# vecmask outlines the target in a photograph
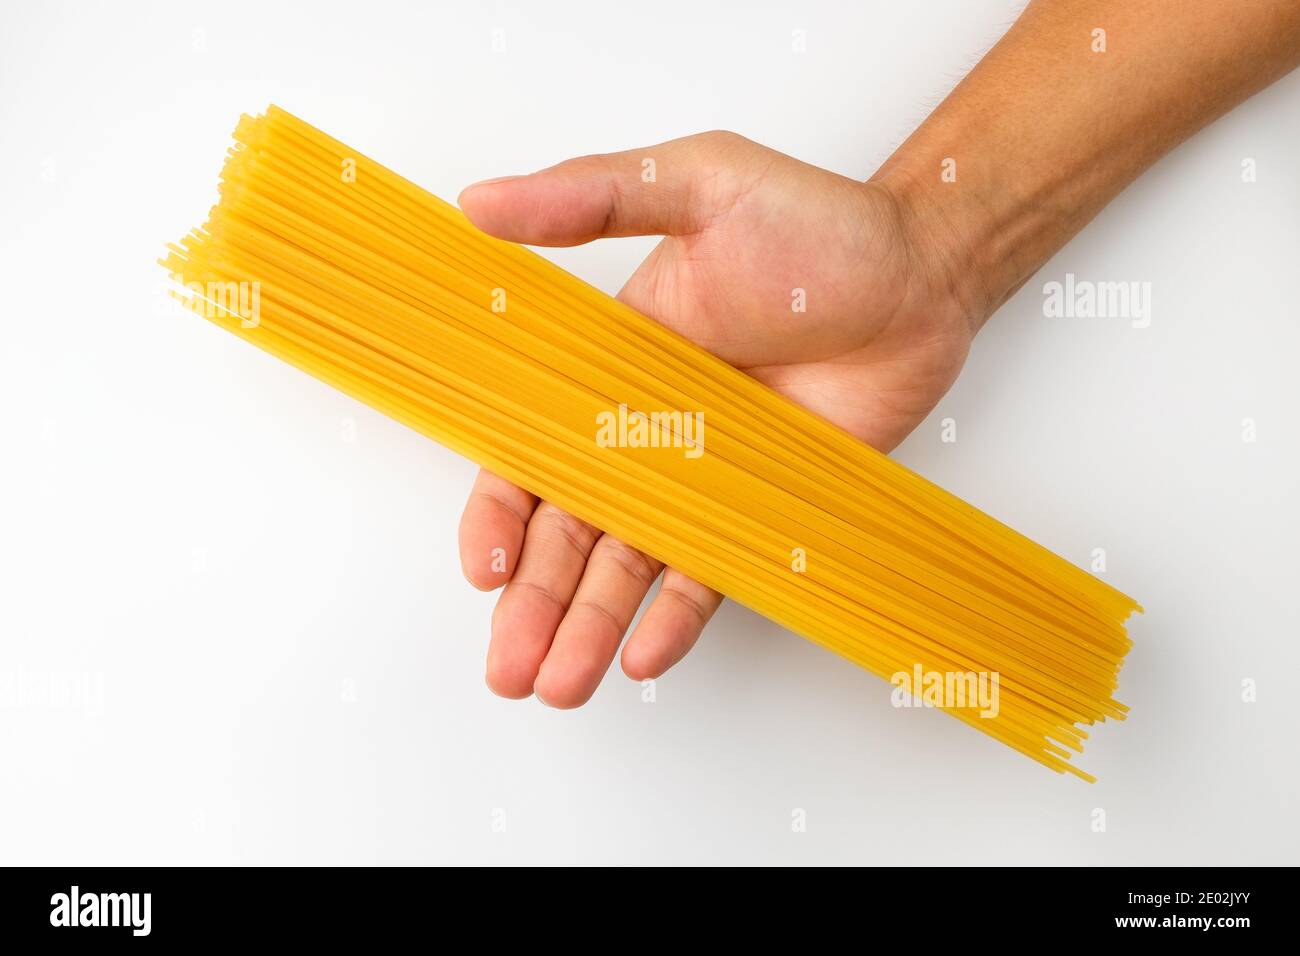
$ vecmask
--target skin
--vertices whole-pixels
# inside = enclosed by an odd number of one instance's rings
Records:
[[[1300,63],[1300,4],[1292,0],[1179,0],[1036,0],[952,94],[866,184],[814,167],[728,132],[710,132],[638,150],[574,159],[534,174],[478,183],[462,193],[459,204],[476,226],[500,238],[537,245],[569,246],[611,236],[662,235],[664,239],[631,277],[618,297],[881,450],[889,451],[928,415],[953,382],[979,329],[996,309],[1127,184],[1177,143]],[[479,589],[504,588],[493,615],[485,678],[494,693],[569,709],[587,702],[606,673],[641,602],[662,572],[662,585],[623,647],[621,667],[632,680],[658,677],[690,651],[722,597],[487,471],[480,471],[460,523],[460,552],[465,575]],[[807,312],[790,310],[794,288],[807,290]],[[505,548],[508,568],[492,571],[492,549]],[[642,160],[655,159],[655,182],[642,182]],[[956,160],[956,182],[941,178],[944,160]],[[1106,51],[1095,50],[1097,27],[1106,30]]]

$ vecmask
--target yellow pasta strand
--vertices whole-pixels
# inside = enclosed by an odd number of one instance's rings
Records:
[[[1094,779],[1070,763],[1093,723],[1127,714],[1113,696],[1129,641],[1124,624],[1136,602],[687,341],[525,248],[480,234],[458,210],[274,105],[263,116],[241,118],[222,175],[220,201],[207,220],[160,260],[182,287],[176,297],[210,320],[697,580],[892,682],[1054,770]]]

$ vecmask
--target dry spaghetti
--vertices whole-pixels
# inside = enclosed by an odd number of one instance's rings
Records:
[[[939,701],[949,713],[1053,769],[1093,779],[1068,761],[1087,735],[1083,727],[1127,712],[1112,696],[1129,641],[1123,623],[1137,605],[1127,597],[687,341],[525,248],[480,234],[458,210],[274,105],[264,116],[241,118],[222,176],[220,200],[204,226],[170,248],[163,263],[185,287],[181,299],[215,323],[764,615],[887,679],[914,674],[913,695],[930,675],[997,675],[997,712]]]

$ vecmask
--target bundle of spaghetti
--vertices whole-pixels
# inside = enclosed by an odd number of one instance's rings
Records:
[[[1123,622],[1138,607],[1133,600],[677,335],[527,249],[479,233],[457,209],[274,105],[263,116],[241,118],[221,178],[220,199],[204,226],[170,248],[162,263],[184,287],[177,297],[215,323],[659,560],[889,681],[901,675],[997,675],[997,711],[937,700],[953,716],[1059,772],[1094,779],[1071,763],[1092,724],[1127,712],[1113,696],[1129,641]],[[625,406],[628,421],[650,426],[650,445],[597,440],[599,424]],[[696,414],[707,429],[692,437],[684,425]]]

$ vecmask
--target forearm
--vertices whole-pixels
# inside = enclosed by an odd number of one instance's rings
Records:
[[[977,326],[1144,169],[1181,141],[1300,63],[1300,0],[1032,0],[1012,29],[871,179],[903,201],[928,245],[937,250]]]

